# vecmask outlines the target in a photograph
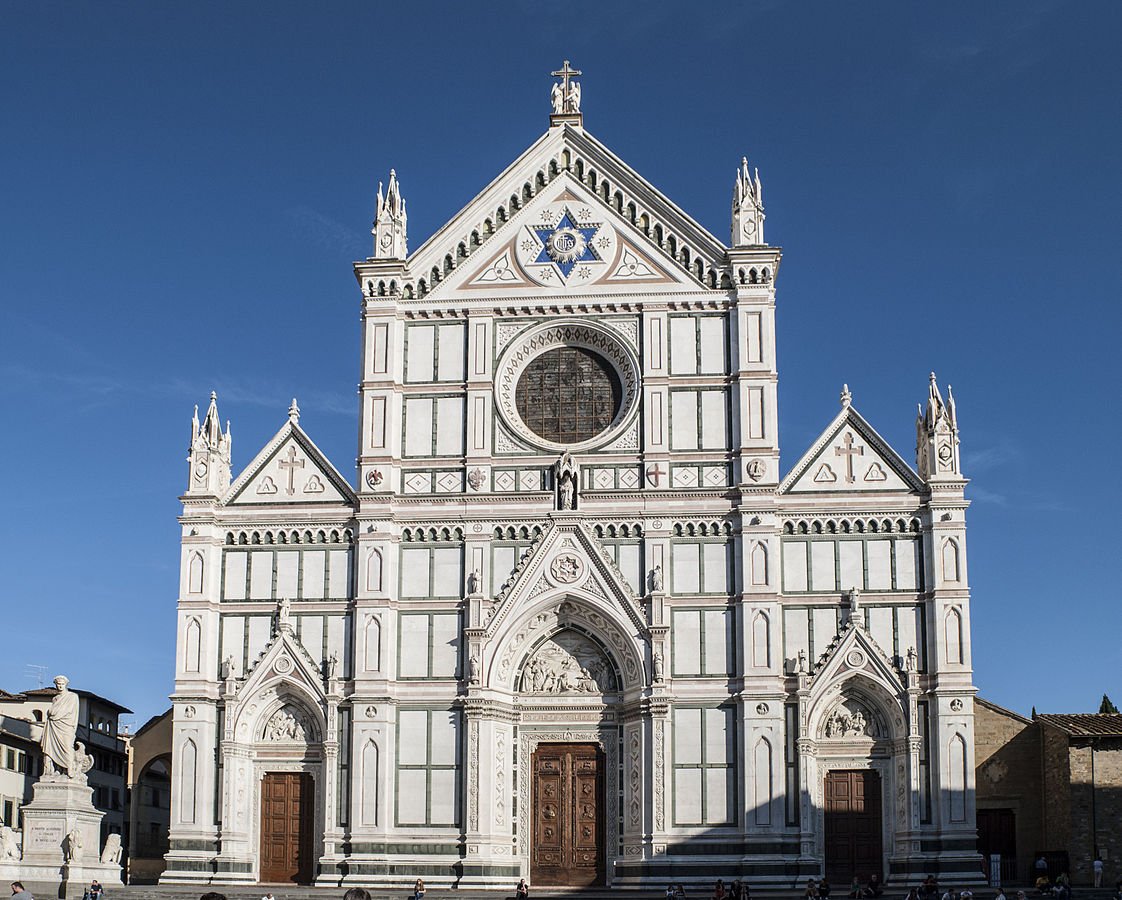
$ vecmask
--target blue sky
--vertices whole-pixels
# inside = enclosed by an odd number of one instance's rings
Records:
[[[0,688],[31,688],[26,667],[38,664],[134,708],[138,724],[164,708],[172,685],[179,507],[191,410],[216,388],[223,416],[233,419],[235,467],[243,467],[281,424],[295,394],[312,437],[353,480],[360,301],[349,263],[368,254],[375,187],[396,166],[409,205],[411,246],[417,246],[546,129],[551,70],[567,57],[582,71],[585,126],[723,240],[734,168],[743,153],[762,171],[769,241],[786,249],[778,284],[781,449],[788,469],[835,413],[841,383],[849,382],[858,408],[908,460],[914,456],[914,412],[932,368],[956,389],[971,507],[968,517],[976,685],[987,698],[1020,711],[1094,711],[1104,690],[1122,702],[1116,546],[1107,526],[1122,495],[1114,454],[1122,429],[1116,412],[1122,121],[1121,5],[1113,2],[869,3],[660,2],[594,4],[6,2],[0,11],[0,368],[3,380],[5,512],[0,523],[4,583]]]

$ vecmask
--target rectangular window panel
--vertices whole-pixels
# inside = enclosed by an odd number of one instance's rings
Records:
[[[703,819],[702,815],[701,800],[703,792],[702,787],[702,768],[676,768],[674,775],[675,801],[675,815],[676,823],[681,825],[702,824]]]
[[[874,591],[891,590],[891,564],[890,557],[891,541],[887,539],[879,539],[866,542],[868,561],[868,579],[867,588]]]
[[[753,439],[761,439],[765,438],[764,417],[764,393],[763,388],[751,387],[747,390],[748,406],[748,438]]]
[[[429,657],[429,619],[428,615],[402,614],[400,618],[400,649],[399,674],[403,677],[424,677],[428,675]]]
[[[730,614],[728,610],[707,610],[703,612],[704,634],[704,674],[711,675],[729,674],[730,669],[729,662],[731,658],[729,643],[731,639]]]
[[[421,326],[414,325],[406,327],[407,356],[406,375],[406,381],[413,383],[433,381],[434,372],[435,328],[431,326]]]
[[[727,445],[727,418],[725,398],[725,391],[700,391],[702,424],[702,448],[707,449],[725,449]]]
[[[731,746],[731,737],[732,719],[731,710],[720,708],[704,709],[705,731],[705,763],[710,764],[724,764],[732,759]]]
[[[707,543],[701,545],[703,562],[703,591],[707,593],[728,593],[728,545],[724,543]]]
[[[398,822],[404,825],[426,825],[427,809],[427,769],[400,769],[398,773]]]
[[[386,403],[386,397],[371,397],[370,440],[372,448],[384,448],[386,444],[385,435]]]
[[[273,562],[273,553],[269,551],[259,551],[251,553],[250,599],[272,599]]]
[[[459,616],[454,614],[432,616],[432,667],[430,675],[437,678],[453,678],[457,675],[459,648]]]
[[[432,596],[447,597],[461,597],[462,578],[461,573],[461,552],[459,548],[450,547],[432,549],[433,584],[432,589]]]
[[[868,617],[869,629],[874,639],[883,651],[890,656],[894,655],[894,644],[893,611],[891,607],[870,607],[868,611]]]
[[[761,328],[761,318],[759,314],[753,313],[746,316],[746,337],[747,363],[757,363],[762,361]]]
[[[373,324],[371,331],[372,355],[372,374],[383,374],[387,373],[388,324],[384,323]]]
[[[637,595],[644,592],[640,558],[640,547],[636,544],[622,544],[617,546],[617,564],[631,588]]]
[[[298,573],[299,553],[295,551],[277,551],[277,597],[293,598],[297,597],[298,583]]]
[[[433,444],[432,428],[433,402],[432,398],[410,398],[405,401],[405,455],[410,456],[432,456]]]
[[[689,391],[673,391],[671,395],[671,450],[698,450],[697,393]]]
[[[835,564],[835,544],[831,541],[815,541],[810,544],[811,554],[812,591],[832,591],[837,590]]]
[[[706,801],[705,820],[707,824],[721,824],[729,821],[729,815],[731,786],[730,771],[727,767],[706,767],[705,772],[705,791]]]
[[[812,662],[822,654],[833,640],[837,633],[837,615],[836,610],[832,607],[823,609],[819,608],[812,610],[813,642],[812,652],[810,661]]]
[[[692,594],[700,592],[700,545],[675,543],[672,547],[673,588],[674,594]]]
[[[725,322],[723,317],[706,316],[698,318],[698,323],[700,335],[700,372],[706,374],[723,374],[726,370],[726,355]]]
[[[349,572],[350,552],[343,550],[329,551],[329,594],[331,598],[344,599],[349,597],[350,574]]]
[[[436,446],[436,454],[445,456],[450,455],[462,455],[464,451],[464,432],[465,426],[464,399],[459,397],[437,399]]]
[[[318,660],[323,654],[324,616],[300,616],[299,623],[300,640],[302,644],[312,658]]]
[[[441,381],[464,381],[464,326],[459,324],[445,325],[439,327],[439,353],[437,378]]]
[[[803,651],[806,655],[808,664],[812,661],[810,655],[809,632],[809,614],[807,609],[786,609],[784,613],[784,659],[790,661],[797,661],[799,652]]]
[[[896,625],[898,636],[898,654],[905,657],[909,647],[917,648],[917,654],[920,647],[917,636],[915,607],[902,607],[895,610]]]
[[[697,370],[697,347],[696,342],[695,319],[689,316],[674,316],[670,320],[671,351],[670,355],[671,375],[682,375],[695,374]]]
[[[432,726],[432,735],[431,760],[432,765],[456,766],[457,762],[457,750],[459,742],[458,731],[459,718],[455,711],[439,710],[431,712]]]
[[[842,589],[848,590],[853,587],[864,588],[864,578],[863,542],[859,540],[847,540],[838,542],[841,581]]]
[[[302,597],[310,599],[323,599],[324,593],[326,555],[325,551],[304,551],[303,559]]]
[[[226,551],[225,559],[224,595],[226,599],[235,600],[245,599],[246,583],[247,552]]]
[[[702,710],[698,709],[683,708],[674,711],[674,761],[676,765],[701,763],[702,739],[701,726]]]
[[[492,552],[492,585],[491,590],[492,594],[497,594],[503,584],[514,570],[516,561],[516,548],[511,546],[495,546]]]
[[[403,548],[400,553],[401,565],[401,593],[403,597],[427,597],[429,593],[430,574],[429,569],[429,549]]]
[[[403,765],[425,765],[428,761],[428,710],[400,710],[398,722],[398,762]],[[412,618],[424,619],[419,616]]]
[[[916,576],[917,568],[916,550],[918,542],[913,539],[899,539],[894,542],[896,569],[896,587],[900,590],[913,591],[918,589]]]
[[[784,573],[784,586],[786,591],[807,591],[807,543],[802,541],[784,541],[782,545]]]
[[[700,618],[696,610],[674,611],[672,616],[673,630],[673,674],[684,676],[701,674],[701,641]]]
[[[456,824],[456,817],[455,813],[457,793],[456,788],[456,770],[451,769],[432,769],[431,774],[431,797],[430,824],[451,826]]]
[[[240,674],[243,670],[244,661],[243,656],[243,643],[245,624],[245,618],[241,616],[224,616],[221,620],[221,658],[224,659],[228,656],[232,656],[234,660],[234,674]]]
[[[256,659],[264,650],[271,636],[272,616],[252,616],[247,618],[248,624],[248,654],[247,659],[251,661]]]

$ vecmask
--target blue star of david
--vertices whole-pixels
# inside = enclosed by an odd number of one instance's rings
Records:
[[[603,261],[592,245],[594,236],[600,227],[600,223],[589,223],[583,226],[578,224],[567,207],[559,221],[553,226],[533,229],[543,247],[534,263],[554,263],[566,279],[578,263]]]

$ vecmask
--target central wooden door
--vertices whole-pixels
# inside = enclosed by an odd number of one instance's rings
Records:
[[[603,797],[603,757],[596,744],[540,744],[534,754],[532,762],[533,794],[533,830],[531,850],[531,883],[542,885],[590,886],[604,884]]]
[[[261,793],[261,869],[260,878],[261,882],[310,884],[313,878],[314,828],[314,793],[312,776],[306,773],[266,773],[263,779]]]
[[[837,770],[827,772],[824,785],[825,817],[825,876],[840,891],[856,876],[864,883],[873,872],[884,879],[881,841],[882,825],[882,794],[879,773],[869,770]]]

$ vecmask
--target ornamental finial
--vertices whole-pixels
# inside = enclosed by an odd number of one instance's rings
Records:
[[[843,388],[840,395],[841,404],[843,408],[848,408],[851,406],[852,398],[852,394],[847,384],[843,384]]]

